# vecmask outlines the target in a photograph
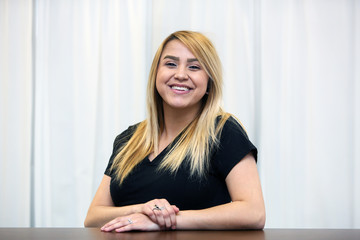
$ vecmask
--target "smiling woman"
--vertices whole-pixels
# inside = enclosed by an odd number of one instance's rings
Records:
[[[256,166],[257,149],[249,140],[240,123],[230,114],[223,111],[221,107],[222,79],[220,60],[211,42],[203,34],[187,31],[180,31],[172,34],[161,44],[153,60],[147,88],[147,102],[148,116],[146,120],[130,127],[115,139],[113,152],[101,183],[89,209],[84,226],[102,226],[102,231],[114,231],[121,232],[135,230],[150,231],[172,229],[262,229],[265,223],[265,210],[259,178]]]
[[[178,40],[173,40],[166,45],[160,58],[156,79],[156,88],[163,101],[163,105],[164,111],[181,111],[189,115],[192,120],[199,111],[202,103],[201,100],[205,95],[208,83],[209,76],[189,49],[182,43]]]

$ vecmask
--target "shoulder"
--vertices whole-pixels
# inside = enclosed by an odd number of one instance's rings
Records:
[[[137,128],[140,123],[138,123],[128,127],[126,130],[116,136],[116,137],[113,144],[113,149],[112,154],[110,158],[106,169],[105,172],[106,175],[111,176],[113,175],[113,172],[112,167],[114,159],[120,150],[130,139],[133,135]]]
[[[235,117],[234,116],[229,114],[226,118],[224,122],[221,130],[219,131],[220,135],[220,139],[224,137],[237,135],[244,138],[249,139],[247,134],[243,126],[239,120]],[[217,122],[217,124],[221,124],[221,117],[218,117]]]
[[[250,152],[252,152],[256,160],[257,158],[257,150],[254,144],[250,140],[243,126],[239,120],[235,116],[230,115],[226,120],[218,136],[218,150],[224,153],[227,157],[232,156],[236,156],[241,158]]]
[[[246,131],[243,126],[239,120],[232,116],[230,117],[229,117],[224,126],[224,129],[231,132],[236,132],[240,134],[246,138],[249,139],[247,134]]]
[[[246,132],[240,122],[234,117],[230,115],[227,119],[221,119],[218,122],[218,126],[222,127],[221,131],[219,131],[218,139],[218,143],[211,160],[212,165],[216,172],[217,172],[224,180],[234,166],[240,162],[247,154],[252,153],[256,161],[257,159],[257,151],[256,147],[252,144],[247,135]]]
[[[118,149],[127,142],[128,142],[133,135],[137,128],[140,124],[141,123],[137,123],[137,124],[132,125],[127,128],[126,130],[121,133],[117,135],[114,141],[114,150],[116,150]]]

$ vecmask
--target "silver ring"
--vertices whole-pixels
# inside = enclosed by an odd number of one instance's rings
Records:
[[[151,210],[160,210],[160,211],[164,209],[166,207],[159,207],[159,206],[155,204],[153,209]]]
[[[134,223],[133,222],[131,219],[127,219],[127,220],[129,223],[130,224]]]

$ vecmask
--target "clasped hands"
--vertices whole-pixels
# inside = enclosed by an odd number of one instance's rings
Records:
[[[170,229],[176,229],[176,215],[180,210],[174,205],[170,205],[166,199],[155,199],[146,203],[139,205],[134,208],[134,213],[125,216],[121,216],[114,219],[104,225],[101,229],[102,231],[109,232],[114,231],[119,232],[123,232],[135,230],[144,231],[156,231]]]

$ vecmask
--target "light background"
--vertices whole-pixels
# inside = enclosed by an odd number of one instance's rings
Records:
[[[0,0],[0,227],[81,227],[88,207],[107,165],[115,136],[129,126],[145,118],[145,88],[152,58],[160,42],[173,31],[186,29],[200,31],[209,37],[217,48],[224,67],[224,108],[238,117],[244,124],[251,139],[259,149],[259,168],[267,211],[266,228],[360,228],[360,3],[356,0],[127,0]]]

